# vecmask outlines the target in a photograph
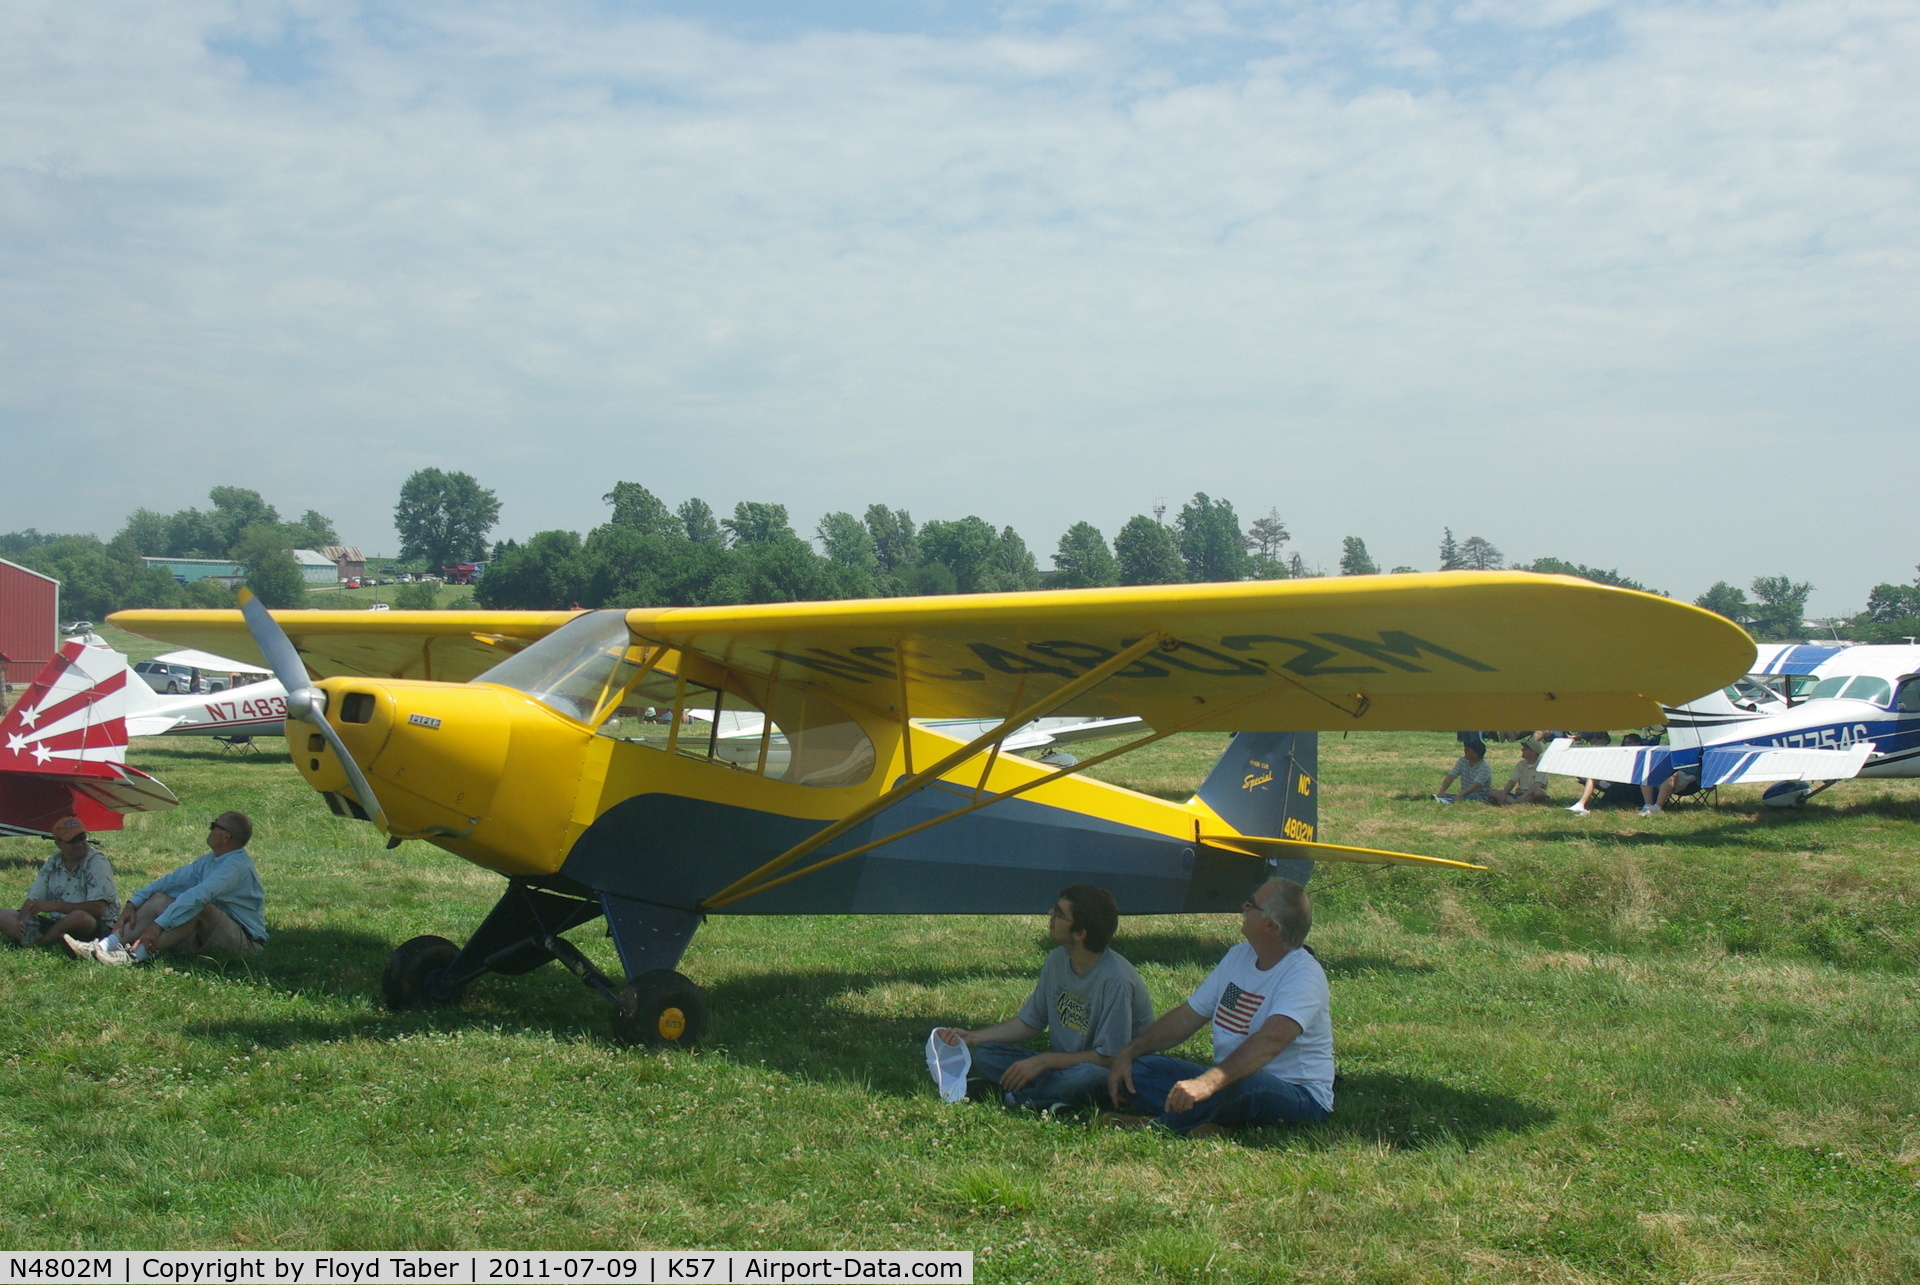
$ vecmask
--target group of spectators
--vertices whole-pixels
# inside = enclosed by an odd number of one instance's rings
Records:
[[[1033,991],[1015,1017],[983,1029],[937,1028],[932,1038],[971,1049],[969,1097],[999,1099],[1011,1107],[1055,1112],[1108,1101],[1116,1109],[1099,1113],[1101,1123],[1120,1128],[1158,1127],[1195,1138],[1226,1134],[1238,1127],[1325,1120],[1332,1112],[1335,1069],[1326,973],[1304,941],[1311,927],[1311,904],[1302,885],[1275,877],[1254,890],[1241,906],[1241,938],[1188,999],[1155,1017],[1148,992],[1135,967],[1109,945],[1119,922],[1118,906],[1106,890],[1081,883],[1062,890],[1049,916],[1047,934],[1056,947],[1045,959]],[[1214,1061],[1209,1065],[1164,1054],[1210,1024]],[[1037,1053],[1020,1043],[1047,1034],[1048,1051]]]
[[[1485,762],[1486,743],[1478,733],[1459,733],[1463,751],[1446,775],[1434,800],[1444,804],[1476,800],[1495,806],[1550,802],[1546,776],[1538,768],[1540,756],[1551,742],[1570,733],[1542,729],[1531,734],[1520,744],[1520,758],[1502,790],[1492,788],[1492,768]],[[1640,816],[1661,814],[1674,793],[1697,786],[1698,776],[1678,771],[1667,775],[1658,785],[1608,781],[1596,778],[1575,778],[1581,794],[1566,810],[1582,817],[1598,806],[1637,807]],[[1610,733],[1602,731],[1570,734],[1576,745],[1603,746],[1612,744]],[[1639,733],[1627,733],[1620,742],[1623,748],[1641,747],[1650,743]]]
[[[76,816],[63,817],[50,828],[56,851],[45,860],[18,909],[0,909],[0,934],[20,947],[59,946],[75,957],[114,967],[142,963],[162,953],[183,956],[217,953],[246,958],[259,953],[267,940],[264,891],[248,850],[253,825],[243,813],[228,811],[209,824],[207,853],[147,884],[121,903],[114,868]]]
[[[1504,807],[1519,804],[1540,804],[1549,802],[1547,776],[1537,769],[1540,755],[1556,734],[1542,730],[1521,743],[1520,757],[1503,788],[1495,790],[1492,784],[1492,768],[1486,761],[1486,744],[1478,735],[1462,737],[1462,752],[1451,770],[1447,772],[1434,799],[1443,804],[1476,801]],[[1451,790],[1457,780],[1458,791]]]

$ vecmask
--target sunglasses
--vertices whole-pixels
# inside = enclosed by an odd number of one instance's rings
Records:
[[[65,839],[56,840],[57,843],[64,844],[83,843],[87,841],[88,837],[87,833],[83,832],[79,834]]]
[[[216,821],[209,824],[209,830],[218,830],[222,832],[231,835],[231,831]]]

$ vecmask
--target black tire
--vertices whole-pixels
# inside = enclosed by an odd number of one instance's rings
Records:
[[[429,988],[428,982],[431,975],[450,966],[460,952],[453,942],[438,936],[424,935],[409,940],[394,950],[384,970],[382,988],[385,1004],[391,1011],[411,1011],[458,1003],[464,995],[465,987],[443,994]]]
[[[166,687],[166,694],[179,694],[180,688],[178,683],[170,681]]]
[[[702,990],[683,975],[671,970],[657,969],[642,974],[623,988],[616,1000],[612,1018],[613,1035],[619,1043],[657,1048],[684,1048],[697,1044],[706,1036],[708,1013]]]

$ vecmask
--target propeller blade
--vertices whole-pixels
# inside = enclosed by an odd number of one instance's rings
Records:
[[[382,833],[388,833],[388,821],[368,780],[325,715],[325,693],[313,685],[305,665],[288,636],[262,603],[244,586],[238,590],[238,600],[252,639],[287,693],[286,703],[289,716],[312,724],[328,742],[348,776],[360,806]]]
[[[290,695],[294,692],[311,687],[311,680],[305,665],[288,637],[266,608],[249,590],[242,586],[236,594],[251,637],[275,676]]]

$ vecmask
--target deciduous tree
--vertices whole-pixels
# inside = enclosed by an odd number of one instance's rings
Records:
[[[676,512],[683,526],[685,538],[694,543],[718,546],[724,543],[724,534],[710,506],[698,497],[685,500],[678,507]]]
[[[1057,570],[1052,583],[1060,588],[1083,588],[1116,585],[1119,581],[1118,565],[1101,532],[1089,523],[1082,521],[1074,524],[1062,536],[1052,559]]]
[[[634,482],[620,481],[601,499],[613,508],[611,523],[645,533],[684,537],[684,527],[681,521],[662,501],[643,485]]]
[[[1504,556],[1500,550],[1482,537],[1471,536],[1459,546],[1457,558],[1460,568],[1476,570],[1489,570],[1500,569],[1504,564]]]
[[[1718,581],[1695,601],[1695,605],[1721,615],[1734,622],[1744,624],[1752,617],[1753,608],[1744,591],[1724,581]]]
[[[771,545],[782,541],[798,539],[789,524],[788,511],[784,505],[769,503],[742,501],[737,503],[732,517],[721,520],[721,525],[728,533],[734,545]]]
[[[1134,585],[1179,583],[1186,581],[1186,567],[1172,532],[1147,515],[1135,515],[1122,527],[1114,542],[1121,585]]]
[[[1184,505],[1175,523],[1179,550],[1186,567],[1188,580],[1199,582],[1224,582],[1246,579],[1248,571],[1247,542],[1230,502],[1224,499],[1212,500],[1204,493],[1196,493],[1192,500]]]
[[[393,521],[401,540],[401,556],[435,570],[452,563],[483,558],[487,547],[486,537],[498,519],[501,504],[493,491],[482,487],[470,474],[429,468],[415,472],[403,483]]]
[[[264,605],[275,609],[291,609],[307,606],[307,590],[302,568],[293,556],[293,545],[277,522],[262,520],[243,533],[233,550],[234,560],[245,566],[246,586]]]
[[[1757,637],[1775,639],[1798,637],[1802,632],[1806,602],[1814,587],[1809,583],[1792,581],[1785,575],[1756,577],[1749,586],[1755,598],[1753,631]]]

